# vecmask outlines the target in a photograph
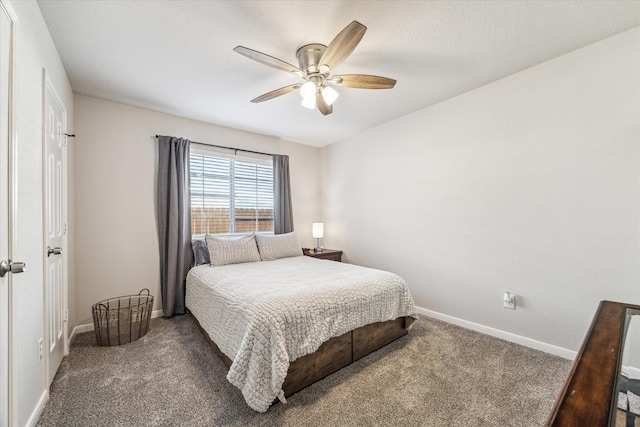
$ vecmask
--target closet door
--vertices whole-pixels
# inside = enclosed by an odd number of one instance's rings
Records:
[[[44,202],[46,255],[45,260],[45,298],[48,371],[48,381],[47,386],[51,384],[60,365],[65,352],[66,310],[66,273],[65,265],[66,249],[65,245],[66,223],[66,166],[65,168],[67,138],[66,133],[66,110],[56,93],[50,82],[44,75],[45,98],[44,113],[44,180],[45,198]]]
[[[19,272],[19,263],[13,264],[11,259],[13,218],[12,214],[14,206],[14,193],[12,136],[13,128],[12,117],[13,59],[13,43],[15,17],[6,1],[0,0],[0,426],[8,426],[12,421],[10,412],[12,407],[10,400],[11,395],[9,391],[11,386],[10,370],[11,337],[12,316],[15,312],[11,303],[12,271]]]

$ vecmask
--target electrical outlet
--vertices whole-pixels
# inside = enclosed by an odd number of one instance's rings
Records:
[[[41,338],[38,340],[39,356],[39,361],[42,361],[44,355],[44,351],[43,338]]]
[[[506,291],[504,292],[503,301],[503,307],[506,308],[514,310],[516,309],[516,296],[511,294],[511,293]]]

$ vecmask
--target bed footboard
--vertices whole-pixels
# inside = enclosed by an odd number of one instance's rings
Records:
[[[405,328],[405,318],[400,317],[394,320],[366,325],[352,331],[353,335],[353,361],[357,360],[407,334],[407,328]]]
[[[334,337],[321,345],[316,352],[301,357],[291,363],[284,382],[282,388],[287,397],[302,389],[352,363],[352,330],[338,337]]]
[[[287,397],[340,369],[407,334],[408,329],[415,319],[408,317],[401,317],[394,320],[366,325],[337,337],[332,338],[321,345],[316,352],[299,358],[291,363],[282,388]],[[191,314],[196,324],[212,347],[214,351],[228,368],[232,365],[231,359],[224,354],[201,326],[197,319]]]

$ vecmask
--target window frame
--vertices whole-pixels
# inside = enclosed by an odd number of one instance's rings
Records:
[[[190,161],[189,174],[190,178],[189,199],[191,217],[191,224],[192,238],[201,238],[208,234],[219,236],[235,236],[248,235],[252,233],[261,234],[274,234],[275,220],[273,217],[275,212],[275,193],[273,185],[273,157],[270,155],[265,155],[243,152],[235,152],[229,153],[229,150],[203,146],[196,147],[190,146]],[[231,161],[231,169],[232,171],[229,175],[229,229],[229,233],[211,233],[205,230],[205,233],[197,234],[193,234],[193,225],[194,221],[192,205],[192,195],[193,191],[191,179],[192,175],[191,160],[192,155],[227,159]],[[236,186],[235,161],[250,163],[267,166],[271,169],[271,190],[270,194],[271,198],[272,228],[266,231],[249,231],[235,232],[236,224]],[[256,205],[254,209],[258,210],[260,206]],[[254,223],[258,221],[257,217]]]

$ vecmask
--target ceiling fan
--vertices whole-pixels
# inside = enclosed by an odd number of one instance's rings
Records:
[[[241,46],[234,47],[234,51],[253,60],[268,66],[287,72],[295,74],[306,81],[290,85],[271,91],[251,100],[254,103],[263,102],[299,89],[302,97],[302,105],[311,109],[317,108],[323,115],[331,114],[333,110],[332,104],[338,96],[337,92],[328,85],[353,88],[370,89],[390,89],[395,86],[396,80],[379,76],[359,74],[347,74],[330,76],[331,72],[351,54],[362,38],[367,28],[357,21],[353,21],[342,30],[327,46],[315,43],[302,46],[296,51],[299,67],[263,53]]]

